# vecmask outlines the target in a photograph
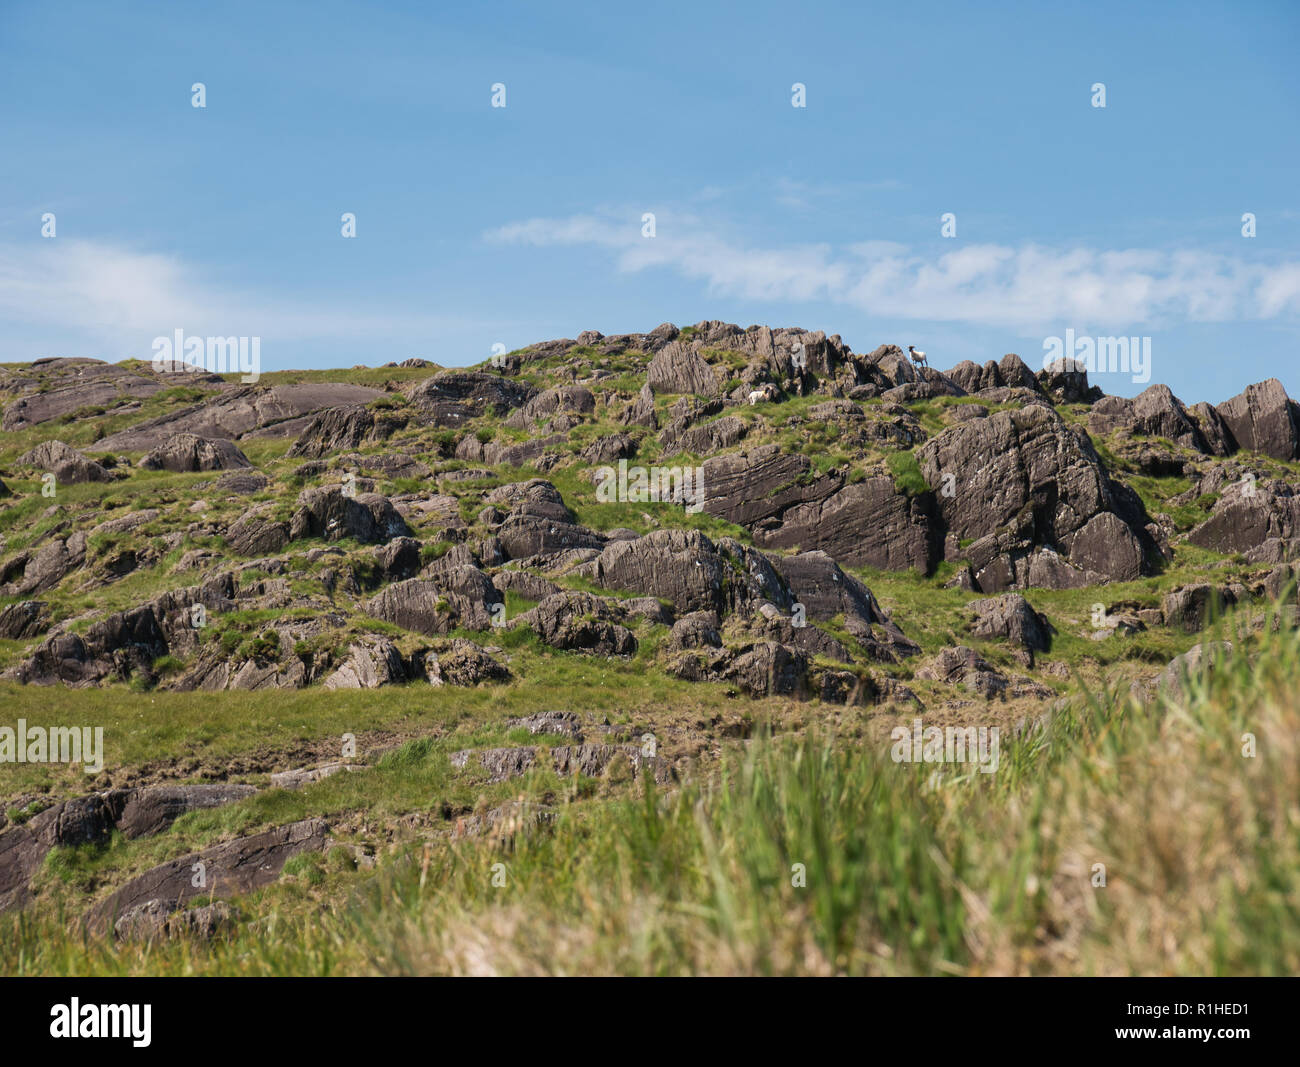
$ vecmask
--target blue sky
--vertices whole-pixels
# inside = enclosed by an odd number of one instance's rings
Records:
[[[1300,6],[1295,3],[1056,3],[726,4],[304,4],[0,3],[0,360],[57,355],[149,358],[152,338],[173,333],[261,336],[263,370],[382,363],[418,355],[452,366],[482,361],[492,350],[595,329],[611,334],[708,319],[826,329],[862,352],[886,342],[923,347],[938,367],[1015,352],[1038,364],[1048,336],[1150,336],[1153,381],[1167,382],[1187,402],[1224,399],[1252,381],[1275,375],[1300,397]],[[1133,396],[1145,385],[1113,373],[1095,378],[1107,391]],[[342,212],[356,213],[357,238],[340,236]],[[191,107],[192,83],[206,84],[207,108]],[[940,237],[943,213],[956,214],[957,237]],[[1093,83],[1106,84],[1106,109],[1091,107]],[[791,107],[793,83],[806,84],[807,107]],[[506,84],[506,108],[490,107],[495,82]],[[1257,237],[1241,236],[1244,212],[1256,214]],[[56,214],[56,237],[41,238],[44,213]],[[655,237],[642,237],[643,213],[655,213]]]

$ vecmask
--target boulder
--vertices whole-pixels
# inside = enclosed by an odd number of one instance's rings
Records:
[[[438,686],[444,684],[463,687],[472,687],[485,682],[497,682],[510,680],[510,671],[495,660],[481,647],[466,639],[454,638],[447,647],[424,653],[422,665],[424,676],[431,685]]]
[[[341,666],[326,678],[323,683],[325,689],[370,689],[406,681],[405,665],[399,651],[392,642],[384,638],[370,636],[353,643],[349,646],[347,658]]]
[[[975,636],[1005,640],[1018,647],[1030,652],[1050,650],[1051,628],[1045,616],[1035,612],[1024,597],[1016,594],[1007,594],[1000,597],[976,600],[966,606],[976,615],[972,631]]]
[[[357,493],[351,496],[342,485],[305,488],[298,497],[298,508],[290,524],[290,539],[319,538],[334,541],[350,538],[366,543],[387,542],[397,537],[410,536],[411,532],[406,523],[387,497],[373,493]]]
[[[632,632],[618,622],[623,616],[616,604],[591,594],[572,591],[562,591],[546,598],[534,608],[516,617],[515,624],[529,625],[544,643],[558,649],[609,655],[631,655],[636,651],[637,641]]]
[[[44,474],[54,474],[56,484],[71,484],[112,481],[114,477],[112,473],[80,452],[57,440],[51,440],[43,443],[23,454],[18,461],[22,465],[33,468]]]
[[[1195,645],[1186,652],[1173,658],[1156,678],[1156,689],[1176,699],[1184,695],[1188,681],[1211,672],[1225,659],[1232,654],[1233,645],[1226,641],[1216,641]]]
[[[935,504],[947,533],[949,558],[968,558],[977,572],[1001,553],[1028,555],[1035,546],[1060,547],[1074,565],[1114,580],[1129,580],[1145,572],[1143,541],[1146,518],[1134,494],[1111,481],[1086,434],[1076,434],[1050,407],[1033,404],[1022,409],[997,411],[989,417],[952,425],[917,450],[922,473],[931,486],[951,485],[952,491],[934,493]],[[968,549],[959,546],[962,541],[977,541]],[[1115,513],[1109,518],[1092,521],[1105,513]]]
[[[1008,680],[973,649],[965,646],[958,646],[944,649],[916,672],[916,678],[941,682],[950,685],[963,685],[969,690],[988,699],[1003,695],[1008,687]]]
[[[150,451],[141,461],[141,468],[155,470],[163,469],[175,472],[191,472],[250,468],[252,464],[240,449],[230,440],[204,438],[194,434],[185,433],[174,435]]]

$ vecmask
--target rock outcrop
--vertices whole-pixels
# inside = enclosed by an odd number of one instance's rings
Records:
[[[1236,447],[1259,452],[1278,460],[1291,460],[1300,457],[1300,427],[1297,420],[1297,408],[1278,379],[1271,379],[1248,386],[1246,390],[1215,408],[1231,436]]]

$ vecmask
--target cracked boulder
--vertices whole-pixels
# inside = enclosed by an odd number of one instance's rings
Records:
[[[968,558],[982,591],[991,592],[1027,583],[1028,574],[1015,567],[1015,559],[1029,557],[1038,546],[1056,549],[1074,568],[1117,581],[1129,581],[1145,573],[1145,514],[1136,495],[1110,479],[1086,434],[1074,432],[1049,406],[1034,405],[952,425],[917,450],[919,465],[929,485],[951,485],[952,491],[933,494],[946,535],[946,554],[949,559]],[[997,566],[986,581],[979,572],[995,562]]]

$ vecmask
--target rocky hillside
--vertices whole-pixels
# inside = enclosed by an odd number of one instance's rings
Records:
[[[656,663],[678,678],[726,680],[749,694],[811,693],[830,700],[875,699],[891,691],[896,668],[921,651],[852,569],[941,575],[944,585],[1000,598],[977,608],[982,630],[1021,629],[1033,613],[1016,593],[1129,583],[1218,552],[1261,566],[1257,582],[1277,590],[1300,533],[1295,461],[1300,444],[1296,405],[1273,379],[1219,405],[1186,406],[1159,384],[1132,400],[1103,395],[1077,367],[1036,374],[1017,356],[940,371],[916,367],[893,345],[857,356],[834,335],[706,322],[690,328],[544,342],[472,371],[422,367],[279,376],[256,386],[147,365],[52,359],[4,371],[5,504],[0,562],[0,635],[11,642],[5,676],[27,684],[97,685],[120,681],[177,689],[376,686],[412,680],[468,684],[509,674],[491,651],[494,631],[528,628],[549,647],[591,655],[631,655],[640,635],[662,631]],[[1129,626],[1187,625],[1207,599],[1200,588],[1122,617]],[[1211,601],[1252,595],[1239,581],[1211,589]]]
[[[2,368],[4,443],[0,455],[0,684],[21,710],[25,687],[124,688],[133,693],[404,688],[418,697],[432,686],[515,693],[546,663],[624,662],[629,687],[656,678],[693,684],[724,713],[654,728],[669,743],[652,758],[632,743],[642,725],[585,722],[553,688],[511,726],[556,743],[458,749],[450,765],[502,783],[545,759],[558,775],[599,775],[625,750],[633,771],[670,783],[725,738],[747,735],[735,701],[787,700],[803,724],[843,708],[879,709],[882,724],[925,710],[950,716],[974,705],[1021,724],[1043,715],[1077,672],[1144,692],[1176,680],[1175,657],[1200,655],[1199,634],[1220,615],[1288,595],[1300,532],[1300,411],[1275,379],[1218,404],[1186,406],[1159,384],[1131,400],[1102,394],[1074,364],[1036,373],[1016,355],[942,371],[917,367],[893,344],[862,355],[822,332],[709,323],[543,342],[473,369],[443,369],[420,360],[345,371],[269,373],[256,385],[198,371],[58,358]],[[205,777],[183,766],[164,773],[105,774],[75,812],[50,790],[4,789],[10,812],[46,809],[0,837],[0,908],[22,901],[47,849],[120,832],[148,836],[184,812],[243,798],[235,786],[163,785],[161,779]],[[175,923],[157,888],[184,884],[181,869],[159,868],[122,887],[94,915],[135,907],[133,922]],[[214,844],[234,886],[258,886],[264,868],[238,873],[262,845]],[[323,847],[325,828],[314,820],[266,831],[291,854]],[[268,784],[296,789],[344,766],[321,759]]]

